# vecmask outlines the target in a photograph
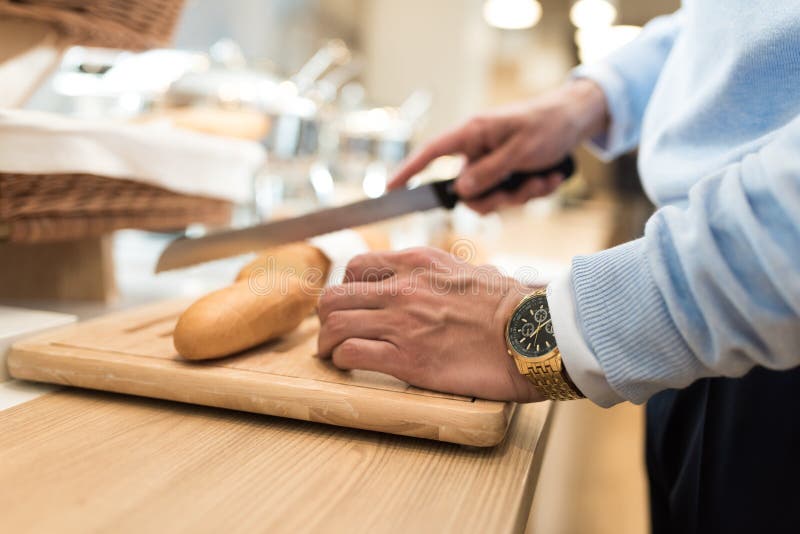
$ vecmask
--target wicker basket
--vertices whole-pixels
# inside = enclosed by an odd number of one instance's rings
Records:
[[[69,44],[138,50],[162,46],[169,42],[185,0],[0,0],[0,16],[12,16],[21,18],[38,20],[50,23],[64,36]]]
[[[192,223],[202,223],[217,227],[229,223],[232,205],[227,201],[204,197],[180,194],[141,182],[83,174],[28,175],[0,173],[0,226],[4,227],[3,239],[13,242],[30,243],[59,241],[99,236],[118,229],[131,228],[161,231],[178,229]]]

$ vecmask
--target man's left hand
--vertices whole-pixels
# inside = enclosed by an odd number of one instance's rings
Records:
[[[445,252],[427,247],[397,252],[370,253],[356,257],[348,264],[344,285],[328,288],[318,304],[321,327],[318,352],[320,357],[329,358],[341,369],[366,369],[390,374],[414,386],[446,392],[495,400],[526,402],[544,400],[529,380],[519,373],[506,348],[505,325],[517,304],[532,289],[488,266],[473,266]]]

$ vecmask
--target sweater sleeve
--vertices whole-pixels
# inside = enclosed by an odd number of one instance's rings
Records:
[[[591,256],[577,256],[573,261],[573,282],[577,312],[589,349],[594,353],[611,387],[624,398],[640,403],[662,389],[686,387],[698,378],[713,376],[740,377],[756,365],[780,371],[800,365],[800,160],[800,116],[777,132],[771,141],[758,151],[700,181],[690,190],[688,207],[663,207],[649,220],[643,238]]]
[[[682,9],[672,14],[658,17],[647,24],[637,38],[598,63],[582,65],[573,70],[572,76],[591,79],[600,85],[606,97],[610,119],[608,130],[590,141],[589,146],[601,159],[609,160],[635,148],[639,141],[644,112],[664,64],[680,31],[683,18]]]

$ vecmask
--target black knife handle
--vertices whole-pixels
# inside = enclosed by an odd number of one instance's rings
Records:
[[[532,179],[543,179],[552,173],[556,172],[562,174],[566,180],[573,175],[576,169],[575,161],[572,156],[568,156],[559,163],[551,167],[534,171],[518,171],[513,173],[508,176],[500,183],[470,200],[477,200],[485,198],[499,191],[512,192],[516,190],[524,183]],[[437,182],[434,185],[442,206],[448,209],[452,209],[460,199],[455,191],[454,186],[456,179],[452,179],[443,181]]]

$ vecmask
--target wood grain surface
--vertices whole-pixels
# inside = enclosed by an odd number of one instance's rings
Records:
[[[597,450],[603,434],[569,433],[561,438],[581,440],[580,449],[562,440],[547,446],[553,452],[570,451],[563,463],[555,462],[557,455],[543,454],[552,415],[551,404],[521,405],[516,410],[504,441],[496,447],[478,449],[438,442],[234,411],[77,389],[66,389],[0,412],[0,532],[326,532],[423,532],[494,533],[523,532],[534,492],[541,498],[538,515],[552,518],[541,532],[595,532],[599,519],[613,517],[619,500],[581,507],[586,486],[574,485],[566,470],[578,471],[590,464],[598,471],[618,468]],[[514,229],[491,241],[486,253],[519,250],[518,228],[537,227],[541,238],[527,243],[528,253],[560,262],[572,254],[593,252],[600,246],[607,230],[607,209],[599,205],[552,215],[518,210],[504,217]],[[594,482],[598,493],[616,494],[620,487]],[[551,463],[551,477],[538,480],[542,459]],[[560,410],[554,420],[555,431],[564,412]],[[569,530],[579,518],[583,527]]]
[[[272,533],[321,532],[429,532],[496,533],[521,532],[526,521],[543,452],[550,403],[520,406],[506,440],[498,447],[481,449],[218,409],[67,388],[0,413],[0,503],[0,532],[268,532]]]
[[[14,243],[0,242],[0,258],[13,258],[13,261],[0,261],[0,299],[32,299],[85,300],[107,302],[114,298],[117,292],[114,276],[111,236],[107,235],[102,237],[50,243]]]
[[[503,439],[514,409],[514,404],[475,399],[414,388],[388,375],[367,371],[344,372],[315,357],[318,320],[313,315],[284,338],[232,357],[206,362],[190,362],[181,358],[173,348],[172,333],[177,318],[190,301],[178,300],[158,303],[102,317],[14,344],[8,357],[9,373],[16,378],[61,384],[239,410],[477,446],[494,446]]]

